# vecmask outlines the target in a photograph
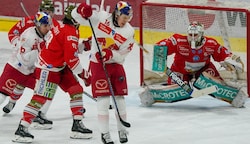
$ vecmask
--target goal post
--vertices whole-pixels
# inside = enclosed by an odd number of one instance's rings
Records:
[[[149,0],[141,3],[140,8],[140,44],[150,52],[146,53],[141,50],[140,53],[140,82],[141,86],[155,82],[164,81],[167,79],[163,72],[156,71],[152,69],[154,61],[154,44],[160,40],[170,37],[172,34],[177,33],[186,35],[187,28],[190,22],[194,21],[198,21],[205,25],[205,36],[211,37],[215,38],[218,42],[226,47],[235,54],[240,55],[245,65],[245,74],[239,74],[238,78],[247,83],[248,92],[249,96],[250,88],[250,71],[248,70],[250,67],[250,6],[248,2],[217,2],[214,0]],[[227,77],[232,75],[225,73],[224,69],[220,67],[219,63],[214,62],[217,68],[222,75]],[[170,67],[174,56],[168,56],[166,65]]]

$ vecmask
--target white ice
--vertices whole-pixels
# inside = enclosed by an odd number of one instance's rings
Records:
[[[159,103],[155,104],[151,107],[141,107],[138,94],[141,90],[139,83],[139,48],[135,46],[133,50],[126,60],[124,64],[126,70],[128,82],[129,94],[126,98],[127,106],[127,122],[131,123],[131,128],[128,128],[129,134],[129,144],[215,144],[250,144],[249,136],[250,132],[250,111],[250,100],[246,101],[245,108],[233,108],[231,105],[208,96],[203,96],[185,101],[174,103]],[[96,102],[84,95],[84,105],[87,110],[85,114],[84,123],[87,127],[93,130],[93,139],[81,140],[70,139],[69,136],[72,124],[72,119],[69,104],[69,96],[59,89],[48,112],[47,117],[54,122],[52,130],[37,130],[31,129],[29,130],[35,137],[33,144],[101,144],[100,133],[98,129],[96,105]],[[3,116],[2,107],[6,104],[7,100],[0,107],[0,144],[10,144],[19,123],[24,108],[31,98],[33,91],[27,88],[24,94],[17,104],[14,110],[6,116]],[[7,38],[7,33],[0,31],[0,70],[1,72],[11,52],[11,48]],[[116,144],[119,143],[114,114],[114,110],[110,110],[110,130],[112,137]],[[88,68],[87,53],[80,55],[84,67]],[[83,88],[91,94],[90,88]]]

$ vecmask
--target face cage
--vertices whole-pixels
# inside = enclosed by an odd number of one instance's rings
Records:
[[[188,34],[187,38],[190,44],[192,49],[196,49],[196,48],[201,41],[202,37],[202,35],[199,31],[199,33],[188,33]]]

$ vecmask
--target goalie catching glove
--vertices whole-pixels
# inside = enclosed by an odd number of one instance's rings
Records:
[[[239,72],[244,72],[244,64],[241,59],[240,56],[234,55],[235,54],[231,55],[232,56],[226,58],[223,62],[220,63],[222,67],[223,66],[226,70],[231,71],[235,71],[235,70]]]
[[[88,71],[87,71],[83,69],[81,73],[77,75],[84,81],[86,87],[90,86],[91,82],[91,76]]]

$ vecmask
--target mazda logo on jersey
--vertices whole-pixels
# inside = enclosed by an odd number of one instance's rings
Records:
[[[6,85],[1,88],[7,91],[7,92],[12,93],[13,90],[17,84],[17,82],[16,81],[12,79],[8,79],[5,83],[5,84]]]
[[[105,79],[102,79],[98,80],[95,84],[96,88],[99,89],[106,89],[108,86],[108,84],[106,80]]]
[[[12,79],[8,79],[6,82],[6,87],[9,89],[14,89],[14,88],[17,84],[17,82],[16,81]]]

